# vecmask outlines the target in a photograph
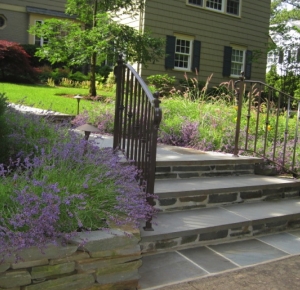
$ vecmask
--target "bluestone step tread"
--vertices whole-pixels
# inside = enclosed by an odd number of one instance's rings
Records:
[[[209,208],[179,211],[175,212],[159,213],[157,217],[153,222],[153,227],[154,231],[147,231],[141,230],[142,243],[152,241],[168,239],[213,231],[216,231],[228,228],[241,227],[247,224],[258,224],[264,222],[277,222],[282,219],[286,219],[289,217],[300,218],[300,198],[292,199],[276,201],[267,201],[255,203],[239,204]]]
[[[213,177],[193,178],[183,179],[161,180],[156,180],[154,192],[160,197],[173,197],[180,196],[183,194],[211,193],[220,192],[231,192],[241,190],[250,190],[259,188],[262,189],[268,188],[270,189],[274,188],[287,187],[300,187],[300,181],[295,179],[276,177],[265,176],[255,175],[240,175],[242,176],[218,177]]]
[[[232,164],[242,164],[246,163],[250,164],[263,162],[262,158],[253,157],[249,156],[242,156],[236,157],[231,154],[225,153],[201,151],[189,148],[180,147],[164,145],[158,144],[157,151],[156,166],[165,166],[174,165],[172,166],[181,165],[203,165]]]

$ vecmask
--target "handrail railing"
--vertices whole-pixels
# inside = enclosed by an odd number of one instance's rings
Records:
[[[299,164],[300,145],[298,143],[298,133],[300,113],[300,100],[293,97],[260,81],[246,80],[243,75],[239,80],[235,82],[235,86],[237,94],[237,103],[238,107],[237,112],[236,132],[235,141],[234,155],[238,156],[240,150],[244,151],[251,152],[255,155],[262,157],[279,167],[282,171],[292,173],[294,177],[298,176],[297,167]]]
[[[114,127],[114,134],[113,149],[122,151],[127,159],[131,161],[137,168],[139,173],[138,180],[147,194],[147,200],[150,205],[155,206],[153,195],[154,190],[157,142],[157,137],[159,125],[162,117],[162,112],[159,106],[158,93],[153,95],[143,80],[129,63],[125,65],[120,55],[117,65],[114,70],[117,85],[116,90],[115,116]],[[144,230],[153,230],[151,218],[146,223]]]

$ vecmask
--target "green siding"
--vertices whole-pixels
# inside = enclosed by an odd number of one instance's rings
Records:
[[[13,11],[9,11],[1,10],[0,8],[0,13],[5,15],[5,16],[7,20],[7,26],[0,30],[0,39],[3,40],[11,41],[16,42],[23,44],[27,44],[28,42],[28,35],[26,29],[27,31],[28,25],[28,17],[26,13],[17,12]],[[14,33],[11,32],[14,31]]]
[[[0,13],[4,15],[7,20],[7,26],[0,30],[0,38],[5,40],[17,42],[23,44],[27,44],[29,40],[28,34],[29,22],[29,17],[30,13],[26,12],[26,8],[27,6],[36,8],[45,9],[61,12],[65,11],[66,0],[27,0],[0,0]]]
[[[29,6],[39,8],[47,9],[51,10],[55,10],[64,12],[65,10],[66,0],[1,0],[1,3],[6,4],[20,6],[24,7]]]
[[[199,75],[201,81],[205,81],[207,77],[213,73],[211,85],[215,85],[230,79],[223,76],[223,66],[224,46],[229,46],[233,44],[243,46],[248,50],[261,52],[260,57],[257,61],[252,64],[252,78],[264,81],[266,64],[270,5],[270,0],[266,0],[256,1],[254,5],[252,0],[243,0],[242,4],[241,17],[235,17],[186,5],[186,0],[173,0],[171,6],[169,1],[157,0],[147,1],[145,16],[145,28],[151,30],[154,35],[164,38],[168,35],[172,35],[178,33],[194,36],[196,40],[201,41],[201,65]],[[175,76],[179,79],[183,79],[183,71],[167,70],[164,69],[164,60],[153,64],[149,64],[147,68],[143,68],[142,75],[144,78],[152,74],[158,74],[167,73]],[[194,76],[194,72],[188,72],[189,77]]]
[[[141,19],[142,15],[132,18],[122,14],[120,22],[140,30],[142,21],[144,21],[144,29],[152,31],[153,35],[165,39],[167,35],[174,35],[174,33],[179,33],[193,36],[195,40],[201,42],[201,47],[199,79],[204,82],[207,77],[213,74],[211,85],[215,85],[230,79],[223,76],[224,47],[234,44],[243,46],[248,50],[253,52],[260,52],[259,57],[251,64],[251,77],[258,80],[265,80],[270,4],[270,0],[252,1],[254,0],[242,0],[241,17],[235,17],[199,8],[186,5],[186,0],[173,0],[171,1],[161,0],[146,1],[146,7],[144,19]],[[0,31],[0,38],[9,37],[8,28],[16,34],[17,41],[24,42],[24,38],[28,25],[28,17],[27,13],[13,12],[6,10],[5,15],[14,20],[16,26],[10,26]],[[24,7],[29,6],[59,11],[64,11],[66,0],[1,0],[0,6],[3,4],[15,5]],[[183,79],[184,72],[170,69],[165,70],[165,61],[163,57],[159,62],[148,64],[147,68],[143,67],[141,71],[144,78],[150,75],[167,73],[175,76],[179,79]],[[194,72],[188,72],[188,77],[194,77]],[[0,8],[0,13],[4,12]]]

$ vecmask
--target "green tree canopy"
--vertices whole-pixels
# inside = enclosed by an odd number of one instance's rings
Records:
[[[299,82],[300,56],[300,33],[299,29],[300,11],[300,1],[284,0],[273,0],[271,3],[270,34],[274,42],[270,47],[270,52],[274,54],[274,58],[273,59],[274,63],[267,75],[267,82],[271,85],[293,96]]]
[[[280,33],[284,33],[286,30],[286,25],[290,22],[296,20],[300,20],[300,1],[279,0],[275,0],[271,2],[271,10],[270,25],[270,29],[271,31],[275,31]],[[292,6],[290,2],[294,2],[294,6],[293,4]],[[299,6],[296,5],[296,2],[298,2]],[[290,6],[286,6],[285,4],[289,4]]]
[[[36,25],[30,28],[30,33],[48,39],[48,43],[39,49],[37,53],[39,57],[48,59],[51,63],[64,62],[70,65],[75,65],[90,64],[91,70],[91,80],[90,95],[96,96],[96,90],[95,79],[96,65],[106,60],[109,55],[116,55],[122,53],[125,57],[126,61],[142,63],[154,62],[164,55],[163,48],[164,40],[152,37],[149,31],[143,32],[118,22],[118,18],[125,13],[133,17],[144,8],[144,0],[67,0],[66,13],[75,16],[77,20],[62,20],[54,19],[46,20],[45,23]]]

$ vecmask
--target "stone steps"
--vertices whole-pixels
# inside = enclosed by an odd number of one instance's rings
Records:
[[[193,178],[198,177],[212,177],[238,175],[250,174],[254,174],[256,165],[262,162],[262,159],[254,158],[247,159],[243,158],[233,158],[231,155],[230,159],[222,160],[211,159],[213,160],[182,160],[174,162],[168,162],[158,161],[156,168],[156,180],[165,179]]]
[[[255,175],[251,175],[244,175],[238,176],[222,177],[178,179],[156,180],[155,187],[155,193],[158,197],[156,201],[156,208],[160,211],[182,210],[183,209],[193,208],[210,207],[227,204],[269,200],[295,197],[299,196],[300,187],[300,183],[293,179]]]
[[[199,209],[159,213],[154,225],[153,224],[154,231],[145,231],[141,230],[141,235],[142,239],[140,243],[143,253],[156,252],[194,247],[200,245],[208,245],[261,235],[273,232],[282,231],[287,229],[300,227],[300,197],[294,199],[278,200],[259,202],[244,204],[238,204]]]
[[[243,238],[247,238],[272,232],[281,231],[292,227],[300,227],[300,181],[290,178],[256,175],[256,167],[263,161],[259,158],[237,157],[228,154],[202,153],[198,151],[174,147],[167,149],[169,154],[164,157],[158,154],[155,186],[156,204],[158,215],[153,221],[153,231],[144,231],[141,225],[141,245],[143,253],[148,253],[166,251],[225,242]]]

